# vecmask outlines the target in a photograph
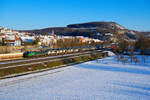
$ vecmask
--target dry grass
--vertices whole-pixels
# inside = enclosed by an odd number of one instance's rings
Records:
[[[21,49],[27,50],[33,48],[38,47],[36,46],[0,46],[0,54],[12,53],[16,53],[21,52]]]
[[[10,53],[17,52],[17,50],[21,49],[23,47],[14,47],[4,46],[0,46],[0,54]]]

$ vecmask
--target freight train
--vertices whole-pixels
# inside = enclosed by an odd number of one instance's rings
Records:
[[[73,53],[78,52],[89,51],[99,49],[97,46],[91,46],[93,47],[90,46],[88,47],[79,47],[65,48],[50,49],[49,49],[42,51],[28,51],[23,53],[23,57],[25,58],[30,57],[34,57],[43,56],[55,54],[60,54]]]

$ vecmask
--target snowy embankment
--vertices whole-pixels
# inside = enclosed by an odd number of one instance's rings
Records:
[[[0,80],[0,100],[150,100],[150,57],[147,57],[147,62],[146,64],[142,63],[130,64],[131,63],[123,64],[122,63],[117,61],[115,56],[111,56],[113,57],[109,57],[102,59],[88,62],[77,65],[67,67],[45,72],[29,75],[19,77],[10,79]]]

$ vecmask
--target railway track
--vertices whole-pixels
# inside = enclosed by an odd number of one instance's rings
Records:
[[[78,53],[75,53],[63,55],[53,56],[43,57],[30,59],[16,60],[14,61],[0,62],[0,69],[5,69],[9,68],[18,67],[30,65],[39,64],[43,63],[48,62],[56,61],[62,59],[62,60],[71,58],[84,55],[87,54],[89,55],[95,52],[99,52],[102,50],[96,50],[94,51],[90,51]]]

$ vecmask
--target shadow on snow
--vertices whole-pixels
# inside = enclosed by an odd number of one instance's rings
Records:
[[[82,68],[80,67],[84,68],[92,69],[99,70],[107,71],[120,72],[124,72],[134,74],[139,74],[150,75],[150,71],[142,69],[131,68],[127,68],[123,67],[125,68],[119,67],[108,66],[106,65],[107,66],[101,65],[103,66],[99,65],[86,64],[82,64],[81,67],[80,65],[76,67],[78,67]]]

